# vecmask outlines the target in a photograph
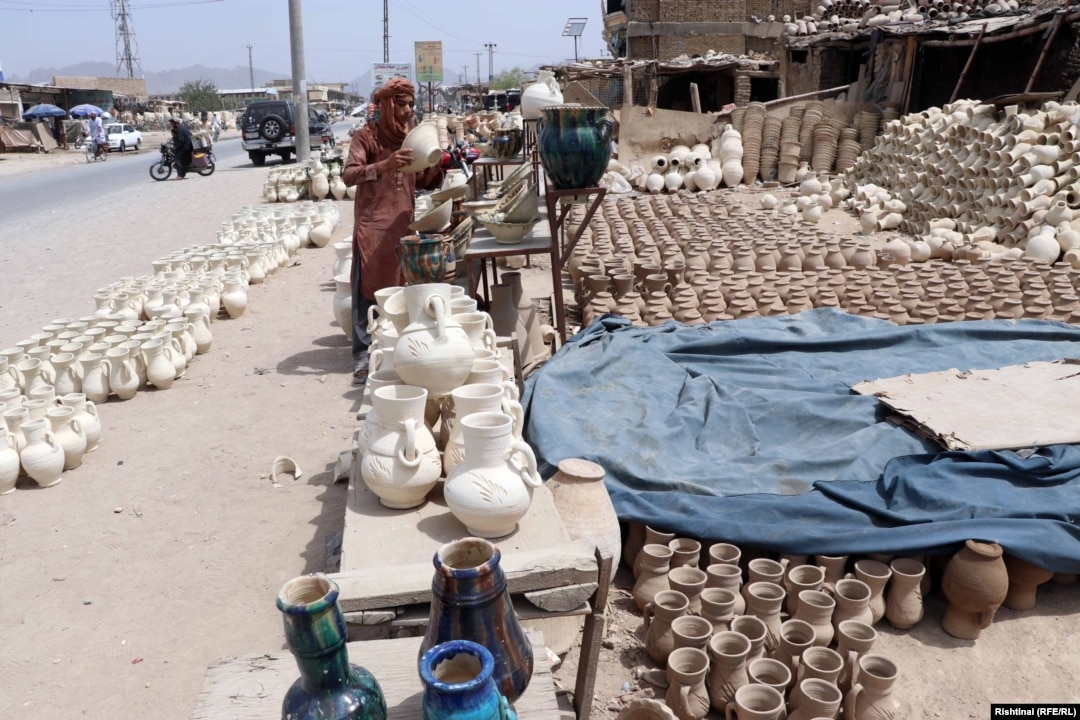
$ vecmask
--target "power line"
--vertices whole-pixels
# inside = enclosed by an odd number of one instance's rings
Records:
[[[98,5],[86,5],[55,3],[47,3],[31,2],[27,0],[0,0],[0,11],[18,11],[32,13],[46,12],[59,13],[90,12],[106,12],[107,9]],[[135,9],[142,10],[189,6],[224,2],[224,0],[186,0],[181,2],[171,2],[128,6],[128,10]],[[32,7],[4,7],[4,5],[28,5]],[[111,13],[111,7],[107,10]]]

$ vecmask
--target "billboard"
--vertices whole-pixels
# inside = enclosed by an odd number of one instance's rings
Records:
[[[401,77],[412,80],[412,65],[408,63],[373,63],[372,70],[372,92],[394,77]]]
[[[443,81],[442,54],[442,41],[416,41],[415,48],[416,83],[437,83]]]

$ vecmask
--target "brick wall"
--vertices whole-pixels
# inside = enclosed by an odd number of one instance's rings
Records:
[[[659,60],[669,60],[683,53],[703,55],[712,50],[717,52],[741,55],[745,53],[745,37],[741,35],[697,35],[693,36],[658,36]]]
[[[659,5],[660,7],[660,0],[627,0],[626,14],[631,21],[646,22],[659,20],[660,16]]]
[[[140,79],[101,77],[53,76],[53,85],[60,88],[91,90],[107,90],[120,95],[135,96],[144,100],[148,97],[145,80]]]
[[[779,39],[775,38],[746,37],[746,47],[745,54],[756,53],[763,53],[779,59],[782,48],[782,45]]]
[[[846,54],[834,48],[823,47],[816,50],[816,64],[818,71],[818,89],[826,89],[840,86],[847,83],[846,70],[846,64],[847,58]]]
[[[743,75],[736,75],[735,80],[735,97],[734,102],[740,106],[745,106],[751,101],[751,77]]]
[[[723,22],[744,20],[746,16],[746,0],[660,0],[660,20],[666,22]]]

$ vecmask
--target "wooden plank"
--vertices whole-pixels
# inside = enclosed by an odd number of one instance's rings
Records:
[[[633,68],[628,62],[623,68],[623,105],[632,106],[634,102],[633,93]]]
[[[426,504],[411,510],[394,510],[383,507],[375,494],[368,489],[357,468],[352,475],[346,506],[341,565],[342,574],[347,576],[355,570],[375,584],[366,591],[384,596],[392,594],[380,591],[391,586],[407,595],[399,602],[387,602],[347,608],[348,610],[381,609],[417,601],[415,591],[429,592],[433,557],[442,545],[469,535],[464,525],[453,516],[443,499],[441,482],[430,492]],[[544,485],[535,490],[530,508],[513,533],[495,541],[505,557],[526,551],[543,553],[547,550],[563,546],[570,542],[548,487]],[[423,568],[423,572],[411,574],[404,569]],[[342,597],[351,597],[343,588]],[[567,580],[565,584],[581,580]]]
[[[280,652],[249,655],[213,662],[208,669],[192,720],[278,720],[281,716],[281,699],[299,674],[292,654]],[[350,661],[368,669],[378,680],[386,700],[389,720],[419,720],[422,716],[420,705],[423,687],[418,674],[417,661],[422,638],[399,639],[348,643]],[[554,686],[544,650],[545,644],[541,634],[527,633],[533,646],[534,670],[529,686],[514,705],[520,720],[557,720],[559,715]]]
[[[701,104],[698,83],[690,83],[690,89],[691,105],[694,113],[701,113]]]
[[[379,610],[414,604],[429,603],[432,597],[431,586],[434,568],[429,562],[393,567],[365,568],[340,572],[330,575],[340,587],[339,603],[344,611]],[[528,551],[503,552],[501,562],[511,595],[533,591],[596,581],[598,569],[592,548],[585,543],[570,542],[561,546]]]
[[[582,642],[575,681],[574,704],[578,714],[578,720],[590,720],[599,661],[599,655],[605,630],[607,598],[610,585],[608,581],[615,558],[603,555],[597,547],[595,554],[598,563],[601,582],[594,600],[592,611],[585,619],[582,634]]]
[[[520,622],[566,617],[578,617],[587,616],[592,610],[591,604],[586,602],[564,611],[554,612],[540,610],[533,606],[521,596],[515,596],[511,598],[515,615]],[[392,629],[406,628],[415,629],[424,629],[428,626],[430,617],[430,605],[415,605],[404,608],[402,612],[398,613],[388,627]]]
[[[551,612],[564,612],[579,606],[595,594],[599,583],[591,582],[529,592],[524,594],[525,598],[539,609]]]

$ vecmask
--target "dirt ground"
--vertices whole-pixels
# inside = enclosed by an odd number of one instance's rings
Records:
[[[130,401],[102,405],[102,445],[55,487],[41,490],[26,482],[0,500],[0,718],[134,720],[148,717],[179,720],[191,716],[208,663],[224,657],[283,649],[281,621],[273,600],[281,583],[298,574],[329,569],[328,550],[342,526],[346,485],[334,482],[331,467],[339,452],[348,448],[360,392],[350,384],[351,359],[345,336],[332,323],[331,248],[300,250],[297,263],[251,288],[247,315],[213,323],[214,344],[169,391],[143,391]],[[956,641],[939,629],[943,602],[933,593],[924,622],[905,633],[879,623],[876,649],[897,662],[901,673],[896,690],[909,718],[987,718],[990,703],[1079,701],[1080,654],[1075,650],[1076,613],[1080,608],[1080,585],[1045,585],[1035,611],[1005,611],[977,642]],[[243,204],[258,203],[265,170],[215,174],[215,182],[167,183],[172,203],[144,202],[117,243],[136,240],[152,229],[156,246],[102,260],[96,248],[66,248],[64,268],[50,268],[41,282],[59,282],[67,268],[111,262],[115,277],[150,272],[149,259],[190,244],[212,240],[214,230]],[[601,654],[593,717],[610,718],[631,698],[662,694],[640,678],[650,665],[643,652],[640,616],[633,607],[626,570],[621,570],[612,595],[605,646]],[[18,318],[0,318],[4,348],[17,341],[13,327],[41,326],[54,316],[89,313],[94,287],[75,280],[58,289],[52,306],[27,305]],[[304,471],[300,480],[271,483],[268,472],[276,455],[292,456]],[[573,688],[576,647],[556,674],[562,688]],[[334,240],[350,236],[351,205],[343,201]],[[543,287],[546,269],[541,262],[525,273],[531,288]],[[33,264],[5,259],[5,273],[29,272]],[[43,166],[19,159],[20,172],[46,171]],[[184,212],[193,202],[201,209],[196,218]],[[0,174],[11,171],[5,157]],[[835,222],[851,223],[841,212]]]

